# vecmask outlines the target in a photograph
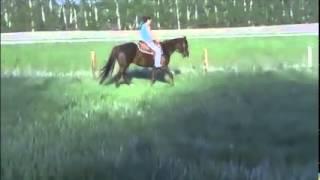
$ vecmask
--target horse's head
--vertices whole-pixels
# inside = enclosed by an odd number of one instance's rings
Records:
[[[184,37],[176,39],[177,40],[176,42],[176,46],[175,46],[177,51],[181,54],[182,54],[183,57],[189,57],[188,42],[186,36],[184,36]]]

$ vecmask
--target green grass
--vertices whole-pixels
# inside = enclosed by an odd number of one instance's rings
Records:
[[[318,57],[318,42],[316,36],[305,36],[300,37],[278,37],[256,38],[241,38],[219,39],[193,39],[189,40],[190,59],[183,59],[177,52],[172,58],[172,67],[198,67],[202,65],[202,58],[203,48],[208,48],[209,63],[213,66],[225,66],[236,65],[240,68],[250,68],[254,65],[259,65],[263,66],[276,65],[280,63],[301,63],[306,61],[307,50],[307,46],[313,47],[313,59],[316,64]],[[87,42],[85,43],[63,43],[43,44],[21,45],[1,45],[2,52],[1,55],[1,67],[9,70],[15,68],[25,69],[48,70],[58,72],[65,71],[90,70],[90,50],[96,51],[97,55],[98,66],[101,67],[105,62],[109,55],[113,46],[121,43],[107,42]]]
[[[1,179],[10,180],[14,179],[35,180],[55,179],[142,180],[190,180],[196,179],[207,180],[217,179],[221,180],[238,179],[276,180],[289,179],[316,179],[317,174],[318,140],[317,120],[318,116],[318,78],[315,73],[301,72],[293,70],[284,70],[276,72],[242,72],[238,74],[230,72],[216,72],[205,75],[201,73],[183,73],[176,75],[176,85],[172,87],[165,83],[157,82],[152,88],[142,72],[134,73],[132,85],[123,85],[117,88],[113,85],[103,87],[90,77],[53,78],[29,77],[1,77]],[[268,62],[276,64],[283,59],[294,62],[299,61],[306,45],[318,46],[313,38],[303,37],[284,38],[207,40],[192,40],[190,44],[193,54],[189,61],[184,61],[178,55],[173,58],[173,66],[178,69],[197,62],[203,47],[207,46],[211,57],[216,57],[216,64],[230,66],[236,63],[243,68],[253,60],[262,64]],[[16,46],[2,46],[1,63],[3,69],[15,68],[12,59],[20,58],[16,66],[24,70],[30,66],[34,69],[44,69],[61,72],[88,69],[89,51],[94,48],[97,52],[100,64],[105,53],[109,53],[112,44],[94,43],[77,43],[73,44],[51,44]],[[78,50],[65,51],[71,46]],[[229,53],[230,46],[234,49],[233,53]],[[251,48],[255,50],[246,51]]]

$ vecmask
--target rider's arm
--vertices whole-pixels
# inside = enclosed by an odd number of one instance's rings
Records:
[[[157,37],[155,33],[154,34],[150,27],[149,25],[148,30],[154,40],[159,43],[160,42],[158,37]]]

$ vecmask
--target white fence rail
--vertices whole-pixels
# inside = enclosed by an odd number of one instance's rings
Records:
[[[244,27],[232,28],[221,28],[199,29],[170,30],[155,30],[156,34],[162,39],[167,38],[173,38],[177,37],[186,36],[190,39],[193,38],[218,38],[241,37],[255,37],[278,36],[283,36],[318,35],[319,23],[314,23],[312,24],[281,25],[275,26]],[[67,42],[79,42],[102,41],[121,41],[138,40],[138,31],[47,31],[45,32],[25,32],[5,33],[1,33],[1,44],[17,44],[40,43]]]

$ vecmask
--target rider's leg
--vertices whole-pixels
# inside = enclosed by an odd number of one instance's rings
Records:
[[[161,48],[154,43],[152,42],[147,42],[148,46],[155,52],[155,58],[154,56],[155,61],[154,65],[156,68],[160,68],[161,66]]]
[[[160,48],[159,48],[155,50],[155,67],[157,68],[161,67],[161,52]]]

